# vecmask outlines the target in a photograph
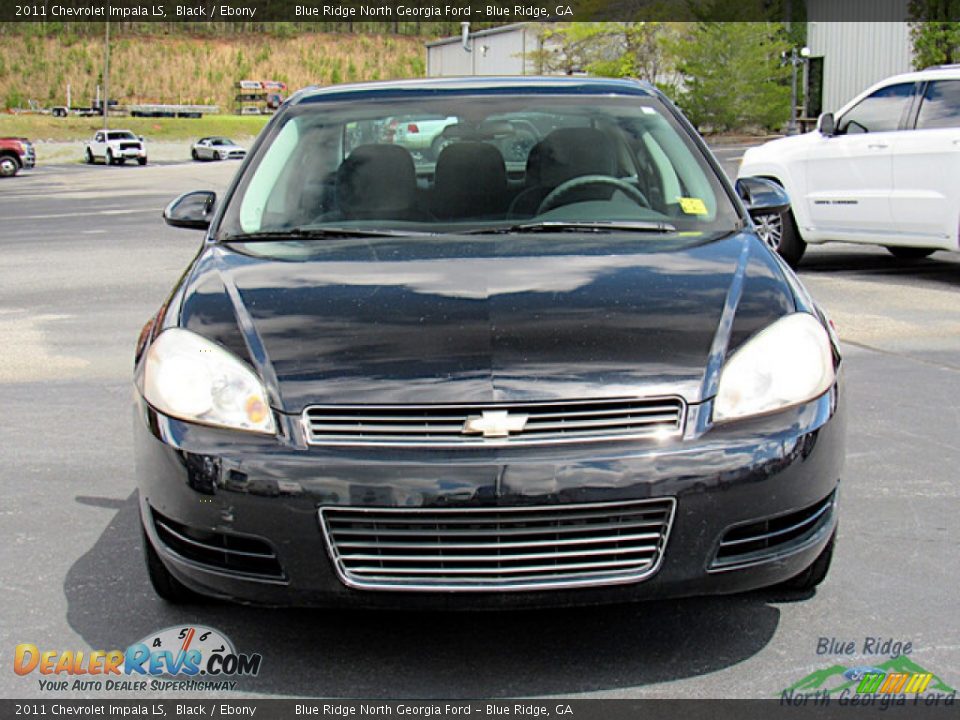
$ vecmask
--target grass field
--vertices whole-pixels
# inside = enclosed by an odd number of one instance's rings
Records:
[[[238,140],[256,136],[270,118],[265,116],[208,115],[198,119],[110,117],[110,128],[128,129],[150,140],[193,140],[202,136],[221,135]],[[0,114],[0,136],[10,136],[25,137],[33,141],[86,141],[104,125],[101,117],[81,118],[74,117],[57,118],[47,115],[19,114]]]
[[[233,112],[238,79],[276,80],[286,82],[290,92],[308,85],[326,85],[346,82],[423,76],[425,61],[423,37],[364,34],[313,33],[281,38],[265,34],[214,37],[118,35],[111,41],[110,95],[121,104],[156,103],[217,104],[225,114]],[[103,66],[103,43],[101,38],[66,36],[38,37],[26,34],[4,36],[0,48],[0,108],[27,107],[30,99],[45,107],[66,104],[66,86],[70,84],[74,106],[88,106],[93,102]]]

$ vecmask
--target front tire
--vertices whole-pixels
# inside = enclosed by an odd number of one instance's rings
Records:
[[[194,161],[199,161],[200,159],[198,154],[195,148],[191,150],[191,156]]]
[[[108,148],[106,152],[106,165],[115,165],[116,161],[113,155],[112,150]]]
[[[88,164],[93,165],[95,161],[94,157],[90,149],[86,147],[85,154],[85,162]]]
[[[906,261],[916,261],[927,257],[937,250],[929,248],[905,247],[887,246],[886,248],[895,258]]]
[[[0,177],[13,177],[20,171],[20,164],[17,159],[9,155],[0,156]]]
[[[141,166],[146,166],[148,161],[149,160],[145,157],[141,157],[137,159],[138,164]]]
[[[776,252],[793,268],[797,267],[806,250],[806,243],[800,236],[792,211],[788,209],[782,213],[756,216],[754,220],[758,234],[765,244]]]
[[[809,567],[796,576],[776,586],[775,589],[794,593],[806,593],[811,592],[825,580],[830,567],[835,544],[836,534],[835,530],[827,545],[821,553]]]
[[[148,574],[152,586],[157,595],[170,604],[182,604],[203,602],[204,598],[190,589],[171,574],[163,564],[157,552],[151,543],[146,532],[141,525],[143,546]]]

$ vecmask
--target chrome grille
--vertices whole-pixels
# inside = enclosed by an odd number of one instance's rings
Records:
[[[464,405],[313,405],[304,411],[303,422],[308,443],[319,445],[407,445],[440,447],[500,444],[532,444],[651,437],[667,437],[682,434],[685,404],[680,398],[660,398],[650,399],[621,398],[615,399]],[[464,432],[466,421],[492,411],[507,412],[511,417],[526,416],[526,423],[522,430],[505,437],[490,438]]]
[[[471,591],[536,590],[560,587],[595,586],[640,581],[657,571],[669,533],[676,503],[671,497],[653,500],[529,507],[410,509],[321,507],[320,519],[329,552],[341,580],[350,587],[379,590],[448,590]]]

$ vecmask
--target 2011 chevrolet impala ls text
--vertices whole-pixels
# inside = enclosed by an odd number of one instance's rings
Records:
[[[824,580],[832,556],[845,445],[838,342],[828,321],[784,262],[757,237],[750,214],[783,211],[788,201],[781,189],[760,179],[731,186],[693,128],[657,89],[632,81],[583,78],[490,78],[406,81],[300,90],[262,132],[223,199],[207,191],[183,194],[164,210],[168,224],[206,230],[199,253],[139,338],[136,353],[136,469],[148,572],[159,595],[174,602],[210,596],[269,605],[492,607],[590,603],[735,592],[775,585],[806,592]],[[389,132],[390,117],[445,121],[438,156],[416,157]]]

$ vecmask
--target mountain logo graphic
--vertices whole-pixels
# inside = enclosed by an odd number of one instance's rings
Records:
[[[909,693],[932,692],[951,693],[956,691],[938,676],[922,667],[908,658],[902,655],[873,666],[857,666],[849,667],[837,664],[811,673],[783,690],[781,694],[805,693],[816,692],[829,695],[841,693],[846,690],[856,693]]]

